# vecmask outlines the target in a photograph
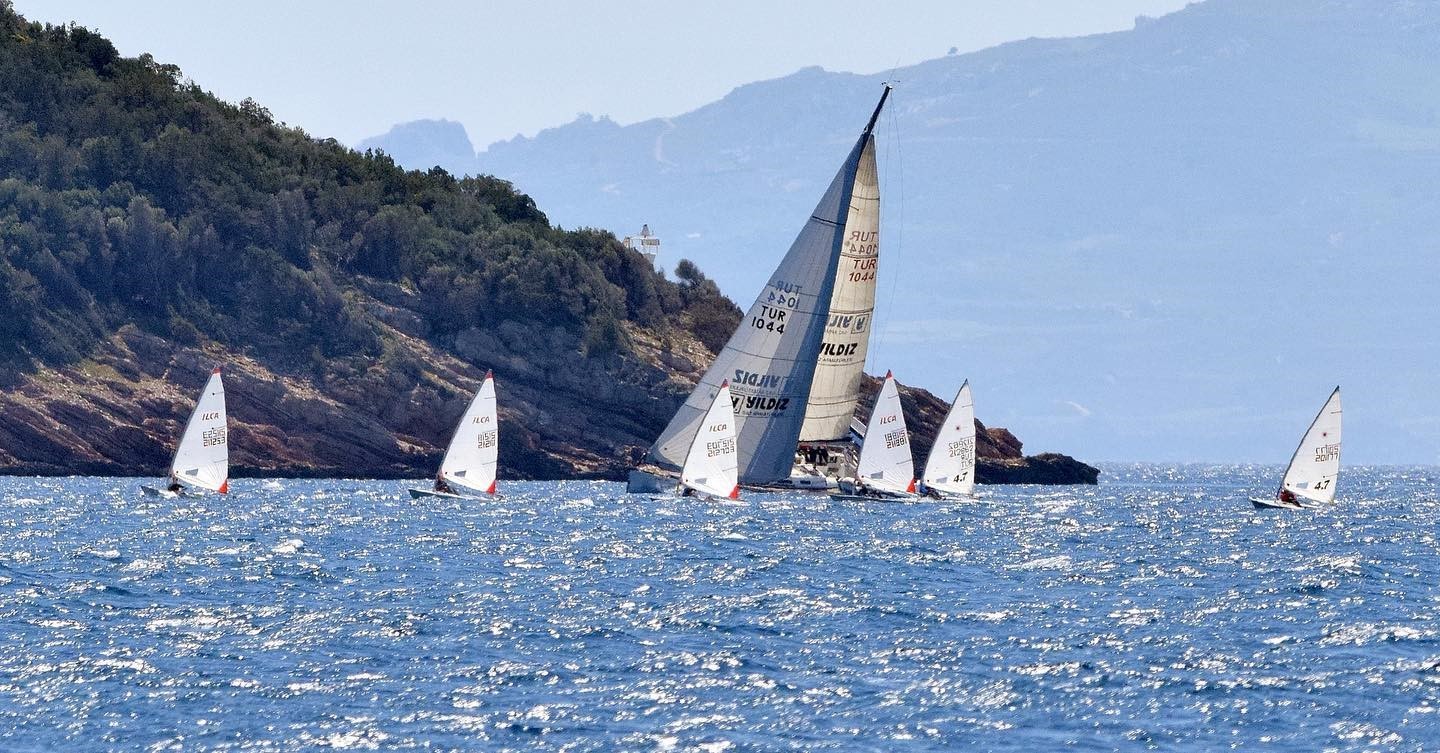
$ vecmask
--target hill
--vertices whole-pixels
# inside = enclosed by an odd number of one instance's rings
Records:
[[[1140,18],[1133,30],[1073,39],[1032,39],[869,76],[806,69],[780,79],[749,84],[696,111],[624,126],[589,116],[536,135],[491,145],[467,168],[505,176],[541,202],[556,222],[633,229],[645,221],[664,238],[667,251],[699,261],[725,291],[743,297],[760,286],[764,258],[785,244],[886,77],[900,81],[879,137],[885,207],[882,276],[878,348],[884,366],[914,382],[948,390],[959,374],[972,378],[981,407],[1044,446],[1081,447],[1099,457],[1165,460],[1284,460],[1297,435],[1336,382],[1365,417],[1346,428],[1349,457],[1364,462],[1440,462],[1440,409],[1429,387],[1440,344],[1430,330],[1431,282],[1440,276],[1440,243],[1431,208],[1440,197],[1440,99],[1432,75],[1440,61],[1440,8],[1407,0],[1206,0],[1159,19]]]
[[[487,368],[494,370],[501,390],[502,473],[520,478],[619,477],[655,437],[739,319],[739,310],[695,268],[670,282],[605,231],[554,228],[532,200],[493,176],[454,178],[444,170],[406,171],[383,153],[360,153],[278,123],[257,102],[224,103],[150,56],[123,59],[105,38],[80,27],[31,24],[0,3],[0,132],[0,470],[12,473],[161,473],[195,394],[213,365],[224,366],[231,409],[233,460],[238,474],[424,477],[433,471],[454,420]]]

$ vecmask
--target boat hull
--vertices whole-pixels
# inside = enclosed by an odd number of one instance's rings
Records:
[[[662,475],[658,473],[639,469],[632,469],[627,479],[627,493],[635,494],[662,495],[674,492],[678,485],[678,478]]]
[[[1267,499],[1265,498],[1251,497],[1250,500],[1256,509],[1269,509],[1300,510],[1313,509],[1312,507],[1299,504],[1300,503],[1287,503],[1271,498]]]
[[[412,499],[433,498],[463,499],[462,495],[436,491],[432,489],[410,488],[409,492]]]
[[[165,498],[175,498],[181,496],[181,494],[164,489],[153,487],[146,485],[141,485],[141,492],[143,496],[147,496]]]

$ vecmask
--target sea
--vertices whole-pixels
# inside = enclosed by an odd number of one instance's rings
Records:
[[[1273,493],[1280,467],[1107,464],[1098,487],[987,486],[973,502],[837,502],[814,494],[748,494],[737,502],[631,496],[607,482],[504,482],[495,501],[412,500],[400,481],[234,479],[228,497],[142,498],[137,478],[0,478],[0,751],[281,751],[314,750],[536,751],[1440,751],[1440,467],[1345,468],[1335,505],[1316,511],[1256,511],[1246,496]]]

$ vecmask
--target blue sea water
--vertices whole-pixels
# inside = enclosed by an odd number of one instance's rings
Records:
[[[1112,750],[1440,750],[1440,551],[1436,468],[1347,468],[1335,507],[1317,512],[1254,512],[1245,494],[1272,490],[1279,468],[1111,465],[1097,487],[982,487],[982,501],[962,503],[835,503],[821,496],[753,494],[737,503],[631,497],[611,483],[507,483],[498,502],[411,501],[400,482],[236,480],[229,498],[144,499],[134,479],[0,479],[0,750],[729,750]]]

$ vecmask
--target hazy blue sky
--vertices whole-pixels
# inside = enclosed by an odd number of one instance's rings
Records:
[[[843,0],[688,2],[641,0],[613,2],[424,2],[253,0],[229,4],[175,0],[15,0],[16,8],[29,19],[54,23],[75,22],[104,33],[128,56],[148,52],[179,67],[200,85],[233,102],[250,95],[285,122],[352,144],[406,120],[444,116],[463,122],[477,146],[570,121],[579,112],[608,115],[623,123],[683,113],[720,97],[739,84],[784,75],[811,64],[832,70],[871,73],[944,55],[953,46],[964,52],[1030,36],[1067,36],[1130,28],[1136,15],[1159,15],[1184,7],[1184,0],[967,0],[880,3]]]

